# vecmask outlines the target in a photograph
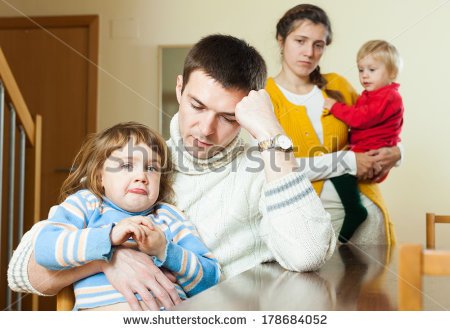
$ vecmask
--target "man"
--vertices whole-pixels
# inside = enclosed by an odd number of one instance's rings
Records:
[[[183,75],[178,77],[176,88],[179,110],[171,122],[171,138],[168,143],[176,170],[174,187],[177,206],[184,211],[197,228],[201,238],[219,261],[225,278],[235,275],[263,262],[276,260],[286,269],[302,272],[318,269],[333,252],[336,240],[329,217],[307,178],[300,172],[292,151],[292,143],[276,120],[269,97],[263,89],[266,79],[266,69],[264,61],[257,51],[243,41],[230,36],[214,35],[203,38],[195,45],[186,58]],[[139,293],[148,309],[160,309],[148,291],[149,289],[164,307],[169,308],[180,301],[170,280],[173,276],[163,273],[153,265],[149,256],[126,248],[118,248],[110,263],[95,261],[83,266],[57,273],[47,270],[36,264],[32,252],[33,229],[26,234],[11,260],[8,276],[9,284],[14,290],[53,295],[65,286],[94,273],[104,272],[113,286],[124,295],[133,310],[141,310],[134,293]],[[239,135],[241,127],[245,129],[259,142],[259,152],[245,144]]]

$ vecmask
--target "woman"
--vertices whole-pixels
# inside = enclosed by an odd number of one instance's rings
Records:
[[[319,63],[326,47],[332,40],[332,32],[329,20],[325,12],[315,5],[302,4],[289,9],[278,22],[276,35],[282,58],[282,68],[277,76],[268,79],[266,88],[273,102],[275,114],[286,132],[292,138],[297,157],[305,158],[340,151],[347,145],[348,129],[346,125],[323,110],[324,98],[330,97],[352,105],[357,97],[355,90],[344,78],[336,74],[321,74]],[[380,192],[376,183],[367,181],[359,183],[362,205],[367,211],[368,217],[358,228],[350,240],[354,243],[361,244],[391,244],[395,241],[392,225]],[[346,156],[353,165],[348,172],[364,180],[375,180],[386,173],[400,158],[400,151],[396,146],[366,153],[355,154],[349,151]],[[336,191],[330,180],[317,180],[313,184],[323,203],[326,210],[330,213],[336,235],[340,232],[346,212]],[[345,173],[332,173],[314,170],[308,172],[311,180],[324,179]],[[317,170],[320,157],[312,160]],[[329,168],[340,165],[328,164]],[[337,153],[334,160],[340,159]]]

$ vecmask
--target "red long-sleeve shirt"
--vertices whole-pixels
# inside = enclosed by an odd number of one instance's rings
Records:
[[[399,84],[392,83],[373,91],[364,91],[357,100],[355,106],[349,106],[342,103],[335,103],[330,111],[334,116],[344,122],[351,128],[350,139],[350,146],[353,151],[358,152],[362,152],[383,147],[395,146],[400,141],[399,137],[403,122],[403,115],[404,109],[402,99],[398,91]]]

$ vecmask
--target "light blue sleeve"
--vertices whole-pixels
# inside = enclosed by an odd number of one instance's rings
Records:
[[[99,212],[99,201],[93,194],[86,190],[82,190],[66,198],[66,200],[58,206],[52,207],[47,221],[47,225],[43,226],[35,237],[34,244],[35,259],[37,263],[48,269],[55,270],[66,269],[81,265],[94,260],[110,260],[112,253],[110,234],[113,225],[111,224],[104,227],[94,228],[87,228],[87,224],[89,220],[98,216]]]

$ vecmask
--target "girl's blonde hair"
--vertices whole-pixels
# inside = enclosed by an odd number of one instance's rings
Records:
[[[104,194],[104,190],[101,183],[101,173],[104,163],[114,151],[123,147],[131,140],[136,144],[142,143],[147,145],[152,151],[157,153],[160,159],[161,169],[160,188],[157,202],[172,202],[173,195],[172,182],[172,172],[173,168],[170,153],[164,140],[159,134],[155,132],[145,125],[134,122],[124,122],[116,125],[101,132],[88,136],[74,160],[71,173],[63,183],[60,194],[60,202],[64,201],[66,197],[82,189],[88,189],[98,197],[101,201]]]
[[[369,55],[373,57],[376,60],[381,62],[385,65],[388,72],[392,80],[395,80],[402,66],[402,61],[398,51],[393,45],[386,41],[382,40],[371,40],[362,45],[360,49],[357,54],[357,62]]]

